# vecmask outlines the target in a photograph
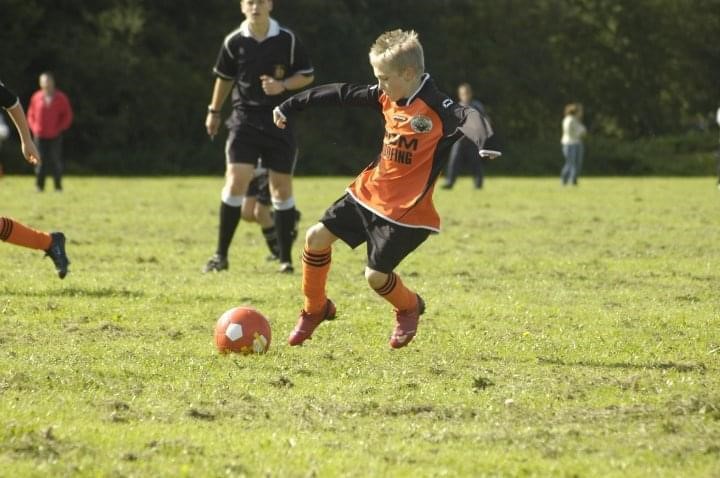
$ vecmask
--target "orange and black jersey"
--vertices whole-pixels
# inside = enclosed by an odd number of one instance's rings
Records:
[[[5,108],[3,109],[8,109],[14,106],[18,103],[18,99],[16,95],[4,86],[1,80],[0,83],[0,107]]]
[[[408,98],[394,102],[375,85],[329,84],[309,89],[290,98],[279,106],[282,113],[289,117],[309,106],[326,105],[366,106],[377,110],[383,117],[385,130],[382,149],[377,159],[364,170],[349,186],[347,191],[359,204],[391,222],[409,227],[424,228],[438,233],[440,226],[440,219],[432,201],[432,195],[437,178],[444,167],[449,149],[463,134],[480,148],[492,133],[488,120],[473,108],[461,106],[440,91],[426,73],[418,90]]]

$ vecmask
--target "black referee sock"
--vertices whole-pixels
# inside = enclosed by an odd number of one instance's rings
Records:
[[[241,207],[230,206],[223,202],[221,202],[220,213],[220,221],[217,254],[226,257],[236,229],[239,223],[241,216]]]
[[[262,229],[262,233],[264,237],[269,250],[274,256],[279,256],[278,242],[278,238],[275,226],[270,227]]]
[[[279,253],[279,258],[281,263],[291,263],[291,250],[293,239],[293,233],[297,216],[295,207],[294,206],[289,209],[281,210],[275,210],[274,217],[275,226],[277,234]]]

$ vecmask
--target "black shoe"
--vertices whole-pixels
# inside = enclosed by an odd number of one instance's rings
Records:
[[[278,272],[287,274],[291,274],[295,271],[291,263],[285,263],[281,264],[279,269]]]
[[[203,270],[204,273],[215,272],[219,272],[224,270],[228,270],[229,264],[227,258],[218,254],[211,257],[205,266]]]
[[[266,261],[269,262],[277,261],[279,260],[279,256],[275,253],[272,253],[266,256]]]
[[[60,279],[64,279],[68,272],[68,267],[70,263],[65,250],[65,241],[66,243],[65,235],[61,232],[54,232],[49,235],[51,235],[52,241],[49,249],[45,251],[47,256],[51,258],[55,266],[57,272]]]
[[[441,187],[441,189],[450,190],[453,188],[453,185],[449,184],[443,184]]]

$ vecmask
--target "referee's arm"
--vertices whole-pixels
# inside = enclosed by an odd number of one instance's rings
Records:
[[[311,84],[314,80],[314,74],[309,74],[297,73],[292,76],[284,80],[284,85],[287,90],[298,90],[303,88]]]
[[[208,106],[208,110],[206,120],[206,126],[207,132],[211,139],[217,134],[220,126],[221,120],[220,112],[233,87],[234,82],[217,76],[214,85],[210,104]]]

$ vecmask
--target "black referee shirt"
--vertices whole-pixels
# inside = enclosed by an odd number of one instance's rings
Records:
[[[18,99],[16,95],[4,86],[4,85],[0,79],[0,106],[6,109],[10,108],[16,105],[18,101]]]
[[[232,93],[233,114],[227,125],[231,128],[245,124],[274,133],[281,132],[274,125],[272,119],[272,110],[290,95],[286,93],[273,96],[266,95],[263,90],[260,76],[267,75],[281,81],[298,73],[312,75],[314,70],[305,49],[293,32],[279,25],[277,21],[271,18],[267,37],[259,43],[251,35],[247,21],[243,22],[238,29],[227,35],[221,48],[213,71],[218,77],[235,82]]]

